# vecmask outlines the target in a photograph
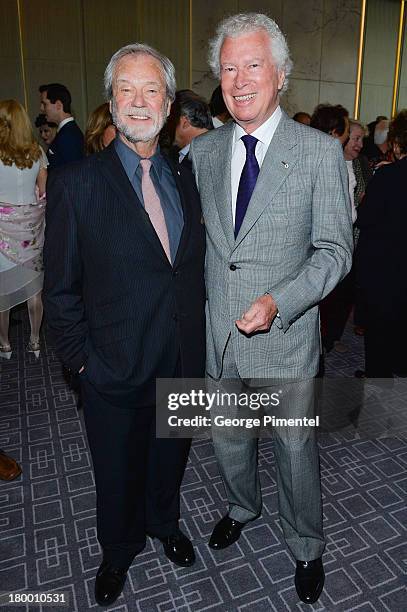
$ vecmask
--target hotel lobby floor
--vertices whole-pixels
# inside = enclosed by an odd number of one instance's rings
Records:
[[[25,351],[29,325],[23,309],[16,315],[23,323],[12,327],[13,356],[10,361],[0,360],[0,446],[22,464],[23,474],[13,482],[0,481],[0,594],[22,592],[64,594],[70,601],[65,607],[1,604],[5,610],[64,610],[75,612],[97,609],[93,596],[95,572],[100,562],[100,550],[96,537],[94,480],[82,413],[77,411],[75,396],[65,383],[51,343],[45,332],[39,361]],[[200,612],[206,610],[229,612],[279,612],[306,609],[298,600],[293,583],[295,565],[284,544],[277,514],[277,493],[272,440],[261,441],[259,447],[259,465],[263,494],[263,512],[261,518],[246,527],[237,543],[226,550],[215,552],[208,548],[207,542],[214,524],[225,512],[225,495],[210,440],[196,440],[193,444],[182,488],[182,528],[194,542],[198,562],[191,568],[179,569],[167,560],[159,543],[149,540],[143,553],[138,556],[130,569],[123,594],[109,609],[118,612]],[[320,611],[403,612],[407,609],[407,443],[405,437],[396,433],[378,438],[356,435],[352,428],[324,434],[320,440],[322,489],[324,502],[324,522],[327,544],[324,556],[326,579],[324,593],[312,609]],[[363,366],[362,341],[348,327],[344,339],[349,352],[328,354],[325,373],[330,377],[351,377],[355,369]]]

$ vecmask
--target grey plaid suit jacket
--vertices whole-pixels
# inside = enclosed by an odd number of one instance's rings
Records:
[[[319,312],[318,304],[348,272],[351,266],[353,245],[351,210],[348,193],[347,172],[340,143],[335,139],[309,127],[293,121],[284,112],[266,154],[243,224],[235,240],[231,207],[231,159],[234,125],[230,123],[193,140],[190,154],[202,203],[203,217],[207,234],[206,274],[207,294],[207,373],[216,379],[220,377],[224,350],[230,335],[240,378],[312,378],[318,371],[320,347]],[[280,319],[276,318],[268,332],[246,336],[237,329],[235,322],[249,307],[253,301],[268,291],[278,305]]]

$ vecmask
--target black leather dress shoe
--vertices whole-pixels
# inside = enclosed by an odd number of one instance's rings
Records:
[[[195,562],[195,555],[191,541],[178,529],[175,533],[164,538],[159,538],[163,545],[164,551],[168,559],[169,559],[175,564],[182,567],[187,567],[192,566]]]
[[[226,515],[216,524],[209,541],[209,547],[216,550],[220,550],[228,547],[239,539],[242,529],[245,523],[242,523],[235,520]]]
[[[122,591],[126,580],[127,571],[123,569],[113,567],[108,562],[102,562],[101,566],[100,566],[96,576],[95,589],[95,598],[97,603],[102,606],[107,606],[114,602],[118,598]]]
[[[325,576],[321,557],[314,560],[306,562],[302,561],[297,561],[295,577],[295,586],[300,600],[308,604],[312,604],[317,601],[323,589]]]

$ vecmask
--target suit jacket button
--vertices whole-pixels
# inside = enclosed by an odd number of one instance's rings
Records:
[[[235,271],[237,268],[238,267],[234,264],[231,264],[229,267],[231,271]]]
[[[172,317],[174,321],[178,321],[178,316],[175,312]]]

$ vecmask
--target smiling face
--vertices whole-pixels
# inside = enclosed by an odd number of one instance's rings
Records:
[[[270,45],[270,37],[264,29],[233,38],[227,37],[222,45],[220,53],[221,85],[223,96],[228,110],[237,123],[249,134],[253,132],[269,118],[279,104],[279,93],[284,83],[284,72],[278,70],[274,62]]]
[[[349,139],[344,149],[345,157],[348,160],[352,160],[357,158],[359,154],[363,147],[364,130],[358,125],[352,125],[350,132]]]
[[[113,96],[110,106],[113,119],[122,139],[134,145],[138,143],[148,143],[152,144],[158,141],[158,135],[164,124],[169,113],[170,105],[166,92],[166,85],[160,62],[153,57],[146,54],[126,55],[118,63],[115,69],[113,83]]]

